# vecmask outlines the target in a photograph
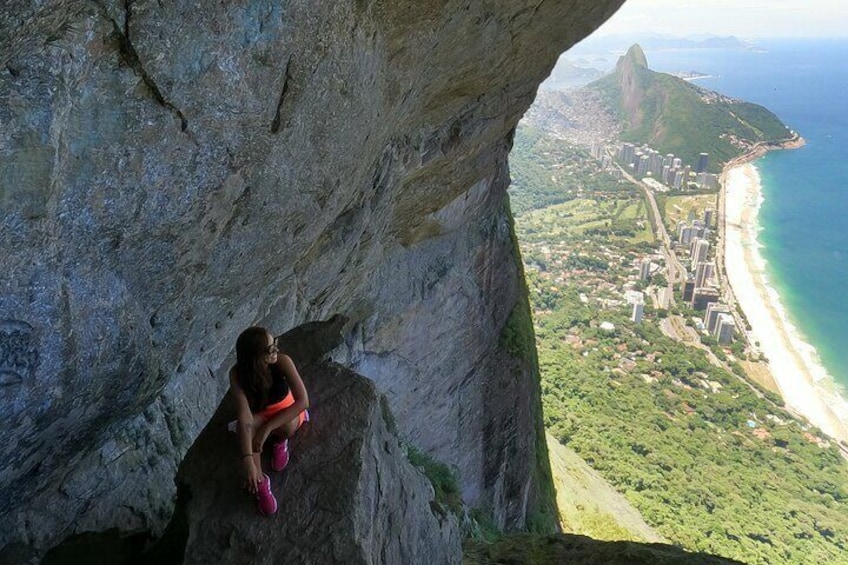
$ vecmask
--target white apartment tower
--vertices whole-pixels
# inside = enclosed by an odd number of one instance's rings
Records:
[[[715,266],[714,263],[702,261],[697,263],[697,266],[695,272],[695,288],[698,288],[706,286],[706,281],[712,278]]]
[[[732,316],[728,314],[719,314],[718,319],[715,336],[720,345],[725,345],[731,342],[736,325]]]
[[[692,261],[696,263],[707,261],[710,246],[709,241],[702,239],[698,239],[695,243],[693,250],[692,257]]]
[[[640,280],[644,281],[648,279],[650,275],[651,262],[650,258],[644,258],[640,264]]]
[[[718,324],[718,316],[721,314],[729,314],[729,308],[724,304],[716,302],[712,302],[707,304],[704,320],[704,324],[707,330],[711,335],[715,333],[716,328]]]

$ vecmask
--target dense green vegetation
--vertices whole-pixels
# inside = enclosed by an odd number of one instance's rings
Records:
[[[834,447],[822,447],[787,415],[759,399],[739,380],[709,364],[702,352],[685,347],[663,336],[651,321],[635,326],[619,313],[598,311],[581,303],[575,292],[562,292],[552,313],[538,316],[537,329],[545,420],[549,430],[562,442],[571,447],[625,495],[660,533],[684,547],[724,555],[752,563],[800,563],[814,554],[817,562],[837,563],[848,544],[848,493],[845,464]],[[602,320],[614,321],[616,329],[613,333],[602,332],[596,325]],[[571,334],[581,340],[573,345],[564,343],[562,337]],[[721,386],[715,393],[710,387],[713,382]],[[626,360],[636,364],[628,371]]]
[[[623,118],[626,126],[622,134],[622,141],[646,143],[663,153],[673,153],[691,165],[696,165],[700,151],[710,154],[709,171],[718,173],[724,163],[745,152],[745,144],[788,139],[791,133],[777,116],[764,107],[718,95],[671,75],[655,72],[643,65],[644,55],[635,56],[633,47],[625,59],[620,62],[615,72],[594,82],[587,87],[601,92],[612,110]],[[629,112],[625,107],[638,100],[637,109]],[[630,80],[622,81],[623,75],[627,75]]]
[[[541,208],[571,200],[579,194],[590,195],[598,195],[604,198],[618,190],[619,181],[607,174],[596,172],[595,167],[589,160],[587,152],[564,141],[555,139],[530,126],[519,124],[510,156],[510,161],[512,181],[510,190],[511,198],[511,207],[514,213],[519,214],[533,208]],[[627,187],[634,195],[636,189]]]
[[[587,225],[610,227],[618,220],[637,229],[640,215],[622,219],[621,210],[630,209],[636,193],[616,182],[607,182],[608,192],[587,194],[580,164],[564,185],[543,183],[559,165],[557,153],[549,152],[532,159],[535,179],[513,193],[517,233],[522,248],[535,323],[546,427],[622,492],[660,534],[686,549],[714,553],[753,564],[848,563],[848,467],[836,448],[815,429],[806,426],[774,404],[775,397],[761,398],[740,378],[744,373],[738,363],[730,363],[734,373],[711,364],[703,351],[675,342],[659,331],[660,318],[669,314],[646,305],[642,324],[630,322],[628,305],[621,300],[625,287],[640,287],[632,276],[639,259],[652,251],[652,246],[631,236],[589,229]],[[562,144],[532,131],[534,148]],[[742,352],[709,344],[724,359]],[[528,142],[519,128],[516,148]],[[519,162],[512,160],[513,174],[522,175]],[[614,329],[601,329],[602,322],[613,323]]]
[[[452,470],[446,465],[434,459],[411,445],[407,445],[407,455],[409,462],[422,470],[432,485],[435,493],[435,509],[443,513],[447,511],[460,516],[462,509],[462,500],[457,478]]]

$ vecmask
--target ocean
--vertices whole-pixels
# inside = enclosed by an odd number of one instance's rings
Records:
[[[761,40],[755,44],[762,51],[720,50],[686,50],[647,52],[649,67],[662,72],[696,71],[713,77],[694,81],[700,86],[765,106],[775,113],[782,121],[805,138],[807,145],[799,150],[773,152],[754,162],[761,175],[764,201],[759,214],[761,252],[766,262],[770,285],[777,291],[793,324],[807,342],[815,348],[822,364],[833,379],[848,390],[848,349],[845,345],[848,334],[848,103],[848,39],[823,40]]]

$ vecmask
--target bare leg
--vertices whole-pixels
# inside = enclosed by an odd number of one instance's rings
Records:
[[[295,432],[300,426],[300,416],[295,417],[295,418],[272,431],[272,434],[275,438],[275,440],[280,441],[292,437]]]

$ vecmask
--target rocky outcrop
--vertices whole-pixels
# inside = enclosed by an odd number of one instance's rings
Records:
[[[6,424],[0,434],[0,554],[36,554],[70,534],[116,527],[161,532],[173,511],[173,477],[183,456],[222,399],[235,336],[254,322],[280,329],[343,312],[353,336],[339,359],[375,381],[396,414],[401,435],[458,470],[465,502],[490,513],[500,527],[521,528],[540,505],[538,386],[532,360],[505,346],[501,335],[522,295],[505,200],[511,132],[560,52],[589,33],[622,2],[548,1],[324,2],[261,0],[204,4],[147,0],[9,0],[0,9],[0,243],[0,403]]]
[[[738,561],[700,552],[688,552],[678,547],[656,543],[642,543],[630,541],[602,541],[579,535],[560,534],[547,536],[516,535],[506,537],[493,544],[472,542],[466,545],[464,564],[469,565],[487,565],[493,563],[564,563],[574,565],[745,565]]]
[[[292,460],[282,474],[270,473],[280,509],[274,517],[262,518],[257,513],[254,499],[242,490],[237,446],[233,434],[227,432],[227,422],[236,415],[228,395],[187,455],[176,477],[185,506],[177,509],[188,525],[184,564],[294,563],[335,564],[416,563],[423,554],[432,563],[459,563],[461,558],[460,537],[457,517],[438,509],[434,493],[425,476],[407,461],[404,448],[392,428],[394,424],[387,404],[370,381],[335,364],[320,364],[301,371],[310,394],[312,419],[291,440]]]
[[[42,561],[43,565],[106,561],[115,565],[139,565],[144,563],[253,564],[271,563],[336,564],[418,563],[425,559],[434,563],[460,563],[461,551],[458,518],[438,500],[428,479],[408,460],[407,447],[399,440],[390,409],[371,381],[336,364],[315,362],[300,370],[311,398],[311,421],[303,425],[290,442],[292,457],[283,473],[273,473],[265,460],[265,470],[269,475],[280,507],[276,515],[262,518],[257,512],[255,499],[244,490],[236,436],[228,430],[228,423],[235,418],[235,407],[228,393],[184,459],[176,476],[178,499],[173,519],[162,538],[153,542],[149,537],[116,533],[76,536],[50,551]]]

